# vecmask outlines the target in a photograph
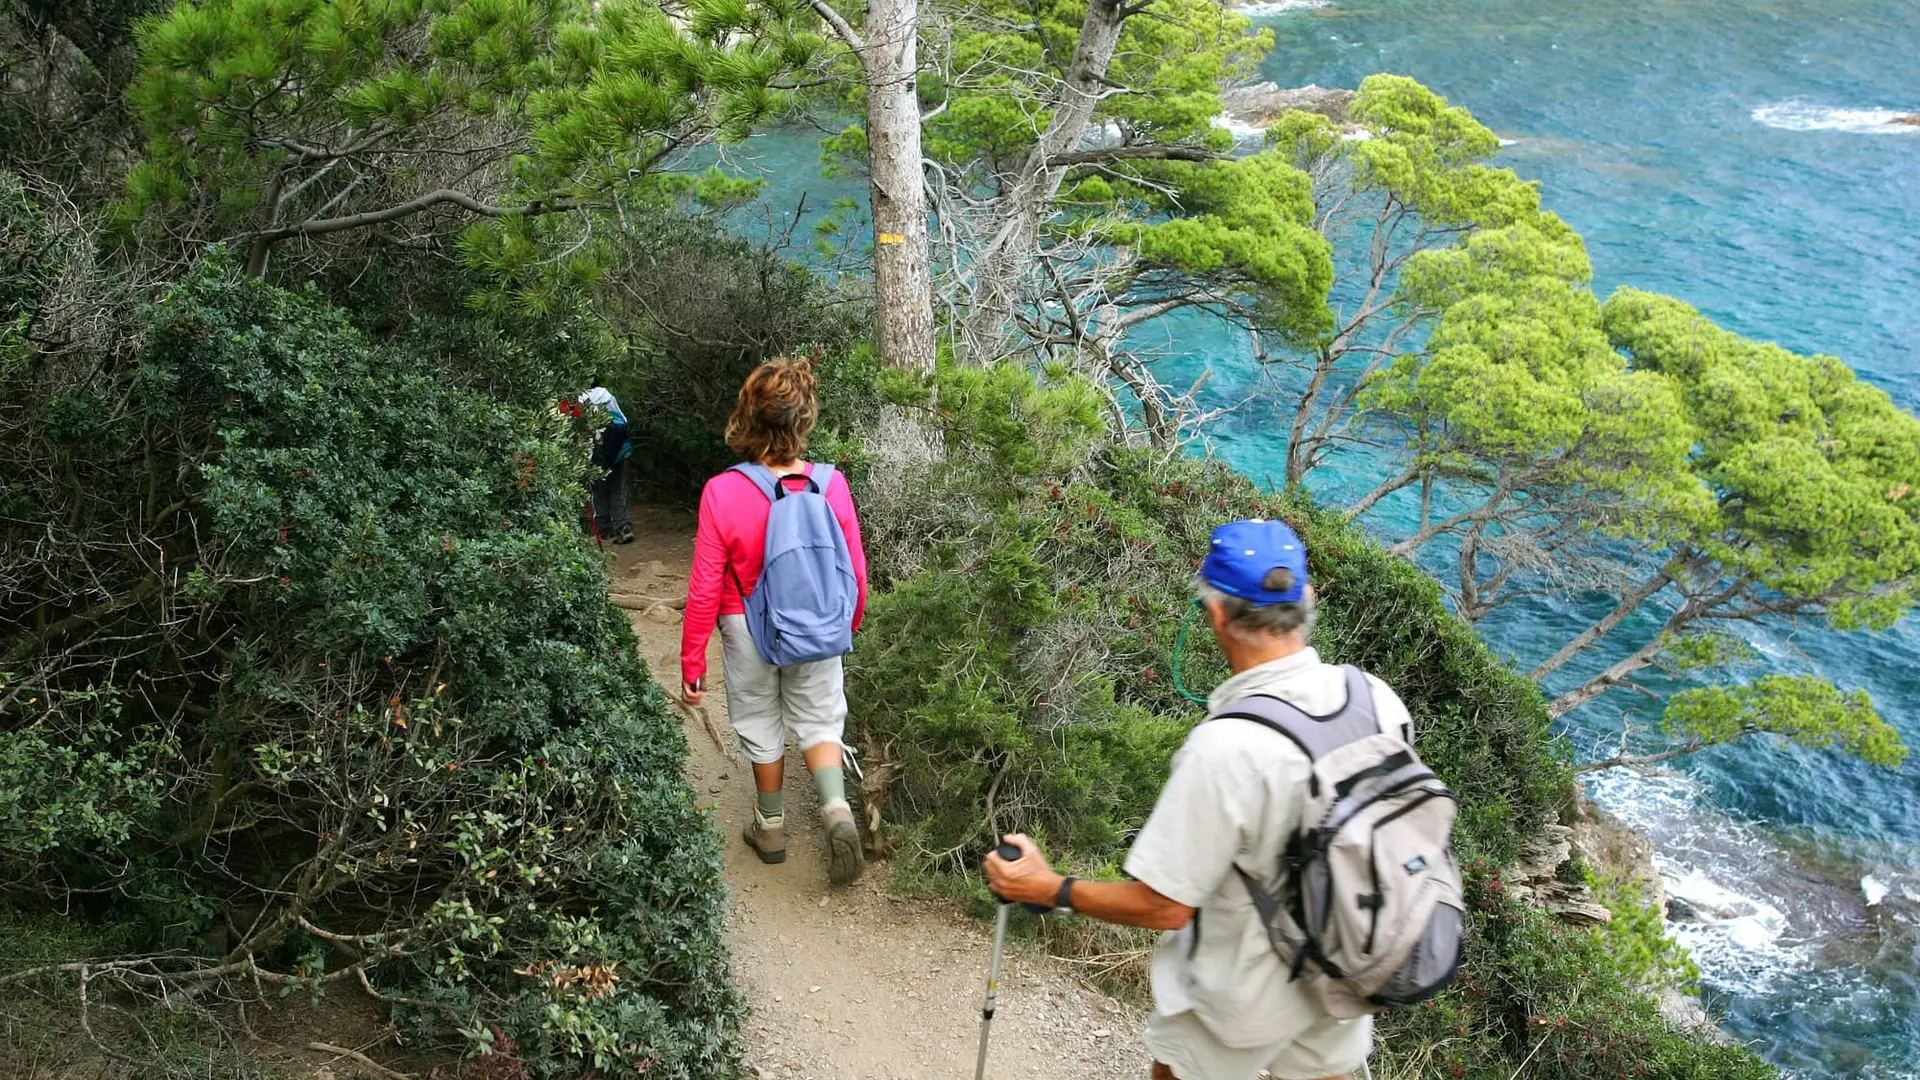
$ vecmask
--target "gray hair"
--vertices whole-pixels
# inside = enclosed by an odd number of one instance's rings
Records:
[[[1228,594],[1216,588],[1197,574],[1195,582],[1196,595],[1203,601],[1218,603],[1225,612],[1225,629],[1243,640],[1257,636],[1282,636],[1297,632],[1309,637],[1317,620],[1317,607],[1310,591],[1304,591],[1298,602],[1257,605],[1248,600]],[[1293,587],[1293,574],[1285,568],[1274,568],[1261,584],[1270,591],[1285,591]]]

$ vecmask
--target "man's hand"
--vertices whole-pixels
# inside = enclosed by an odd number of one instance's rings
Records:
[[[990,886],[998,897],[1006,901],[1053,906],[1064,877],[1053,870],[1034,842],[1025,834],[1009,834],[1003,840],[1021,850],[1021,858],[1011,862],[1004,860],[995,852],[986,857],[985,871]]]
[[[704,697],[703,680],[692,682],[683,682],[682,700],[688,707],[697,707],[702,704]]]
[[[1078,914],[1109,922],[1157,930],[1178,930],[1190,923],[1196,909],[1172,900],[1141,881],[1116,882],[1077,880],[1070,903]],[[1021,851],[1019,859],[1006,861],[996,853],[987,855],[984,868],[990,885],[1001,900],[1054,907],[1064,878],[1053,870],[1030,837],[1014,833],[1003,839]]]

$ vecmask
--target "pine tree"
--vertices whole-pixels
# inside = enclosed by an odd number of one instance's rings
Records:
[[[140,26],[141,68],[129,96],[149,149],[129,176],[120,221],[149,242],[168,238],[187,248],[221,240],[245,252],[248,272],[261,275],[277,249],[344,241],[432,245],[479,218],[494,225],[468,233],[466,256],[508,275],[541,263],[554,248],[580,258],[548,274],[548,285],[591,272],[592,210],[617,217],[628,202],[688,194],[698,183],[680,172],[692,151],[717,140],[738,139],[789,104],[788,76],[809,61],[813,39],[793,24],[805,5],[717,0],[671,5],[642,0],[342,0],[187,0]],[[738,192],[710,177],[702,194]]]

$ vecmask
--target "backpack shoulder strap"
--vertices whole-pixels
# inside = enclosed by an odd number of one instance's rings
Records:
[[[1233,702],[1214,715],[1213,719],[1230,718],[1250,720],[1277,732],[1293,741],[1314,762],[1341,747],[1379,733],[1370,687],[1359,668],[1343,665],[1348,698],[1341,708],[1328,715],[1314,716],[1273,695],[1251,695]]]
[[[740,473],[751,481],[770,502],[777,501],[778,495],[775,488],[778,481],[770,469],[758,463],[740,463],[731,467],[728,471]]]
[[[827,495],[829,487],[836,471],[834,465],[815,462],[809,465],[808,476],[813,480],[818,491],[823,497]]]

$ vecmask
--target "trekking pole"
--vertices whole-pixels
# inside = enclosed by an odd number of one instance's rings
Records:
[[[982,1027],[976,1067],[975,1080],[983,1080],[988,1050],[990,1026],[996,1011],[998,982],[1010,909],[1013,903],[995,893],[995,897],[999,901],[986,994],[982,1012]],[[1021,851],[1010,843],[1000,843],[995,852],[1005,861],[1015,861],[1021,857]],[[1048,906],[1028,903],[1023,906],[1036,913],[1044,913],[1052,909]]]

